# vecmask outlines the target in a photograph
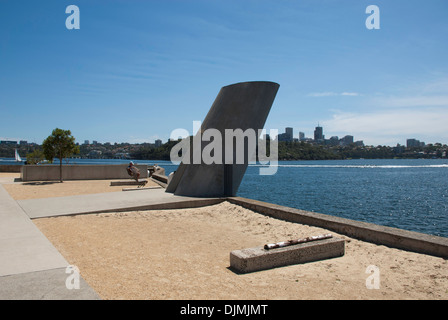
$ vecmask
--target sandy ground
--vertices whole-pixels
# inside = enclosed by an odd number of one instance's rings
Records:
[[[220,204],[203,208],[81,215],[38,219],[33,221],[69,262],[79,268],[82,276],[103,299],[448,299],[448,261],[441,258],[399,250],[360,241],[322,229],[273,219],[224,201]],[[346,240],[346,254],[342,257],[246,274],[238,274],[229,269],[229,253],[233,250],[263,245],[267,243],[322,234],[329,232]],[[371,274],[365,271],[372,265],[378,267],[379,289],[367,289],[366,282]],[[37,193],[44,194],[49,185],[33,185]],[[84,189],[93,188],[94,182],[79,182]],[[64,182],[58,186],[77,185]],[[10,190],[11,183],[5,183],[4,187]]]
[[[328,233],[328,230],[273,219],[232,204],[226,202],[213,206],[192,209],[99,214],[67,217],[48,218],[33,220],[70,263],[78,266],[84,279],[92,286],[103,299],[448,299],[448,263],[444,259],[380,246],[340,236],[346,240],[346,253],[343,257],[246,274],[238,274],[229,269],[229,253],[233,250],[259,246],[265,243]],[[368,276],[366,270],[371,264],[379,268],[379,289],[367,289],[366,282]]]
[[[57,181],[15,182],[13,182],[15,178],[20,178],[20,174],[10,173],[0,173],[0,179],[3,178],[3,180],[9,179],[9,183],[3,183],[3,186],[15,200],[33,199],[77,195],[122,191],[123,188],[135,188],[138,186],[110,186],[110,181],[122,181],[126,179],[114,180],[87,180],[65,181],[61,183]],[[151,187],[159,186],[158,184],[148,179],[145,179],[149,181],[145,187]],[[133,181],[130,178],[129,181]]]

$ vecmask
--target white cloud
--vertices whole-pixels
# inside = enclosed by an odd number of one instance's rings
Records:
[[[333,96],[337,94],[333,92],[319,92],[317,93],[309,93],[308,96],[313,97],[318,97]]]
[[[331,110],[327,112],[334,112],[330,120],[320,122],[324,127],[324,134],[329,137],[333,135],[344,135],[349,134],[354,136],[356,140],[363,140],[367,144],[385,144],[394,145],[398,143],[405,143],[407,138],[415,138],[429,143],[434,142],[448,143],[448,132],[446,128],[448,120],[448,76],[427,81],[417,81],[400,87],[390,94],[380,93],[360,94],[356,92],[318,92],[307,94],[312,97],[336,97],[340,96],[353,97],[363,97],[359,99],[348,99],[343,101],[344,105],[338,104],[339,111]]]
[[[373,100],[372,102],[379,107],[395,107],[399,108],[404,107],[424,107],[443,106],[448,107],[448,95],[426,96],[419,95],[419,96],[394,97],[384,97]]]
[[[133,144],[150,143],[154,143],[155,140],[160,139],[161,139],[159,135],[150,135],[152,136],[144,137],[140,137],[130,136],[126,142]]]
[[[26,140],[26,139],[14,137],[0,137],[0,140],[5,141],[15,141]]]
[[[336,96],[358,96],[361,94],[354,92],[343,92],[339,93],[335,92],[317,92],[313,93],[309,93],[308,96],[313,97],[319,97]]]
[[[448,108],[428,108],[420,110],[399,108],[401,109],[388,110],[378,109],[374,112],[362,113],[353,113],[341,112],[337,113],[329,120],[322,122],[325,132],[332,134],[349,134],[354,136],[356,140],[363,140],[367,144],[386,144],[393,145],[397,143],[403,144],[407,138],[414,138],[433,143],[437,142],[448,143],[448,132],[446,129],[446,124],[448,120]]]

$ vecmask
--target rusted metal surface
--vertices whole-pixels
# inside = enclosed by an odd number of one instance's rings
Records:
[[[264,247],[265,250],[267,250],[284,247],[293,245],[303,243],[320,240],[331,238],[332,238],[332,234],[324,234],[322,235],[312,236],[300,239],[291,240],[274,243],[268,244],[267,243]]]

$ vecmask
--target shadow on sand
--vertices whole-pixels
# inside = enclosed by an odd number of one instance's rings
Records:
[[[34,186],[46,185],[58,183],[62,183],[59,181],[40,181],[36,182],[26,182],[22,184],[25,185],[36,185]]]

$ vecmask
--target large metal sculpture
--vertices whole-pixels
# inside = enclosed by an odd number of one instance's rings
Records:
[[[279,84],[272,82],[257,81],[238,83],[223,87],[218,94],[201,127],[193,139],[193,152],[189,152],[180,164],[167,187],[166,191],[176,195],[208,197],[235,196],[251,158],[247,143],[244,144],[244,161],[237,157],[240,150],[236,150],[237,142],[229,149],[229,141],[225,141],[226,133],[233,131],[246,132],[252,131],[258,133],[258,130],[263,128],[279,87]],[[213,133],[218,133],[222,136],[221,145],[221,160],[211,164],[201,158],[198,163],[198,158],[210,142],[204,141],[200,137],[209,129],[214,129]],[[199,150],[195,150],[195,140],[201,142],[197,146]]]

